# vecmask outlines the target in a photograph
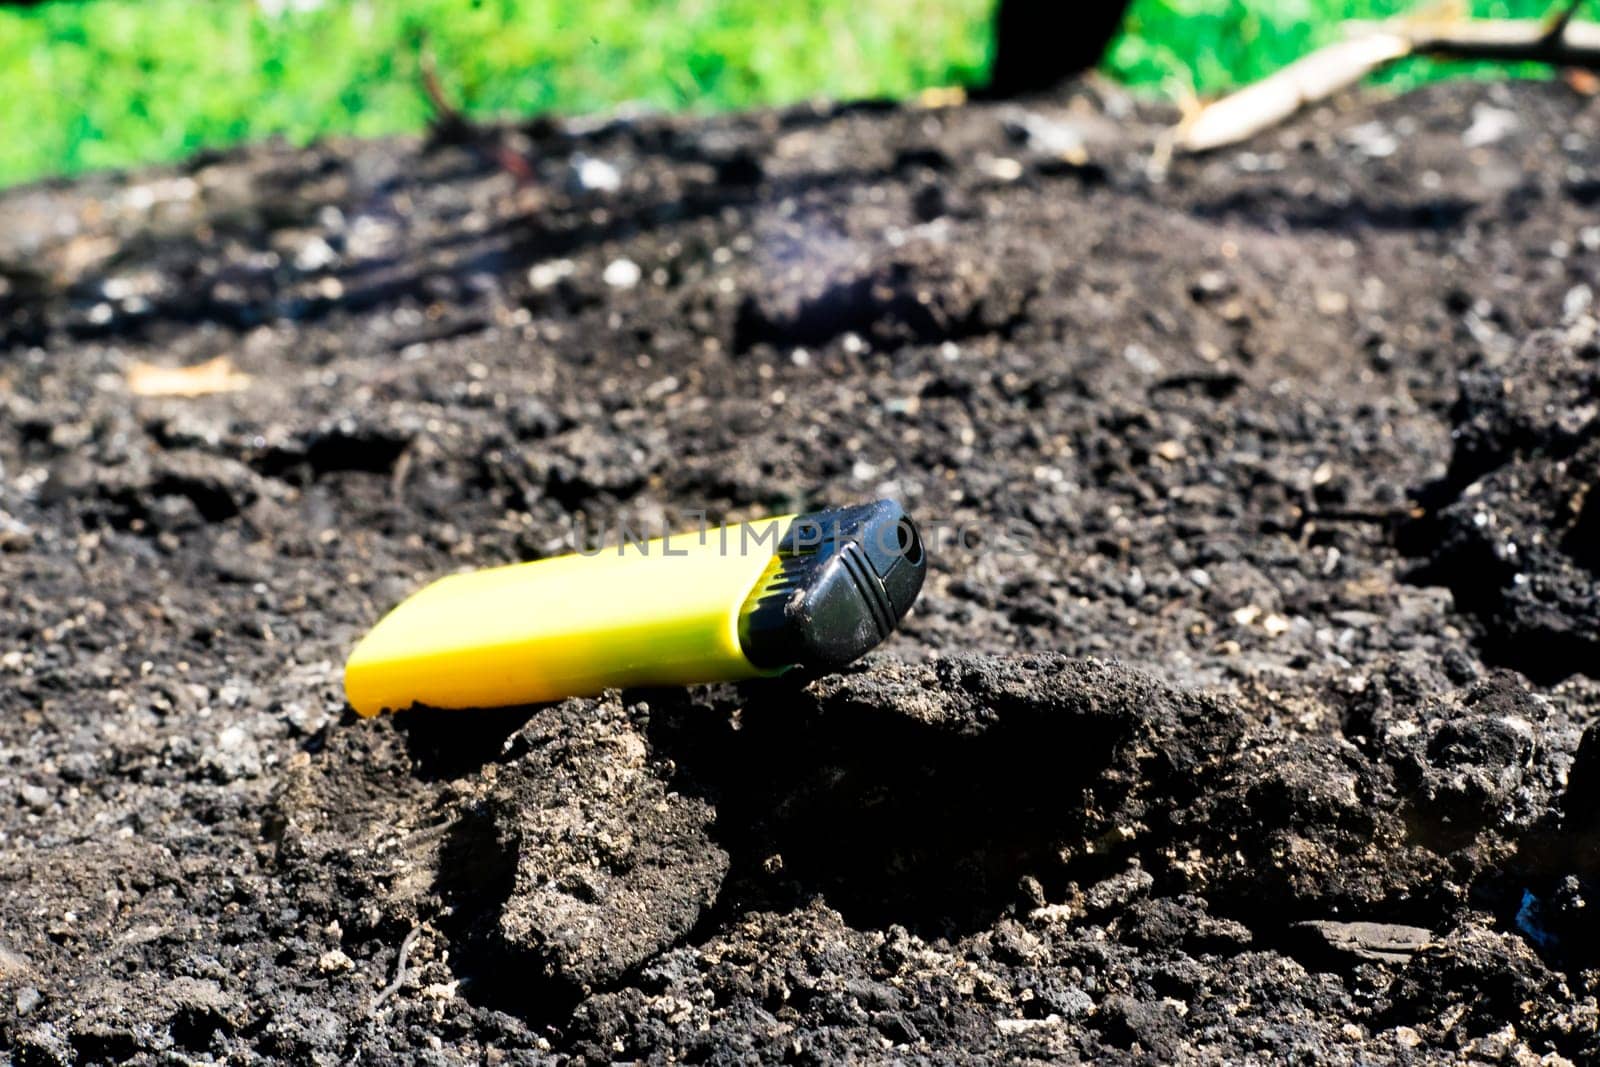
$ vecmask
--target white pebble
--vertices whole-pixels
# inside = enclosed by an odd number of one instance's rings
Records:
[[[613,192],[620,188],[622,181],[622,175],[618,168],[607,161],[585,156],[578,156],[574,162],[575,175],[579,185],[587,190],[601,192]]]
[[[628,289],[637,285],[642,278],[642,271],[638,264],[627,258],[619,258],[607,265],[601,279],[609,286],[620,289]]]
[[[533,288],[541,291],[550,289],[574,273],[576,265],[569,259],[559,259],[536,264],[528,270],[528,281]]]

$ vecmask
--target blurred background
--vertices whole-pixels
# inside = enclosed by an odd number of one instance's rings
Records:
[[[937,86],[981,90],[998,73],[1002,92],[1032,89],[1037,67],[1068,73],[1108,41],[1100,64],[1106,75],[1132,87],[1178,99],[1253,80],[1337,36],[1342,20],[1379,18],[1417,7],[1402,0],[1139,0],[1086,4],[978,0],[482,0],[0,0],[0,186],[89,170],[171,160],[207,149],[278,135],[298,144],[331,135],[369,136],[420,131],[436,111],[422,88],[422,66],[430,58],[445,97],[470,118],[518,118],[540,113],[582,114],[620,109],[729,109],[815,98],[904,97]],[[1540,16],[1548,0],[1480,0],[1453,6],[1484,17]],[[1384,77],[1407,84],[1439,75],[1439,65],[1417,60]]]

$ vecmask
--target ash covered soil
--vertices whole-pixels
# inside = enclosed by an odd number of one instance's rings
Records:
[[[1461,85],[1339,101],[1235,151],[1151,166],[1165,115],[1092,84],[1028,105],[809,108],[729,117],[532,125],[447,138],[244,149],[164,171],[15,189],[0,199],[0,1039],[18,1064],[94,1062],[990,1061],[1586,1062],[1600,1056],[1600,333],[1591,286],[1600,260],[1600,103],[1555,84]],[[844,674],[678,691],[622,692],[532,710],[355,718],[340,696],[341,659],[380,613],[432,576],[563,551],[579,515],[657,524],[702,506],[724,521],[890,495],[927,520],[977,527],[968,544],[933,535],[929,581],[900,636]],[[139,365],[190,366],[230,359],[232,392],[155,397]]]

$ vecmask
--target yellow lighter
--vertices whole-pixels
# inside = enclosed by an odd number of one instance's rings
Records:
[[[357,713],[368,716],[418,705],[440,708],[485,708],[544,702],[618,687],[680,685],[772,675],[795,666],[828,669],[850,662],[887,638],[920,592],[927,563],[918,529],[895,501],[882,502],[719,527],[442,578],[393,608],[357,645],[345,666],[345,694]]]

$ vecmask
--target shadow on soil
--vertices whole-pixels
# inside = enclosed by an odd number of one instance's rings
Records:
[[[976,737],[870,709],[818,710],[781,682],[764,687],[760,708],[748,708],[732,723],[675,693],[652,693],[648,735],[654,752],[676,764],[674,787],[709,799],[719,810],[715,835],[732,860],[717,906],[702,919],[702,929],[715,930],[750,908],[793,908],[819,895],[857,928],[883,928],[898,924],[923,937],[956,936],[983,927],[1022,900],[1020,880],[1030,874],[1051,891],[1066,880],[1058,844],[1080,832],[1086,789],[1108,763],[1118,738],[1064,715],[1058,736],[1046,736],[1037,721],[1023,726],[994,725]],[[1084,877],[1081,861],[1072,874]]]

